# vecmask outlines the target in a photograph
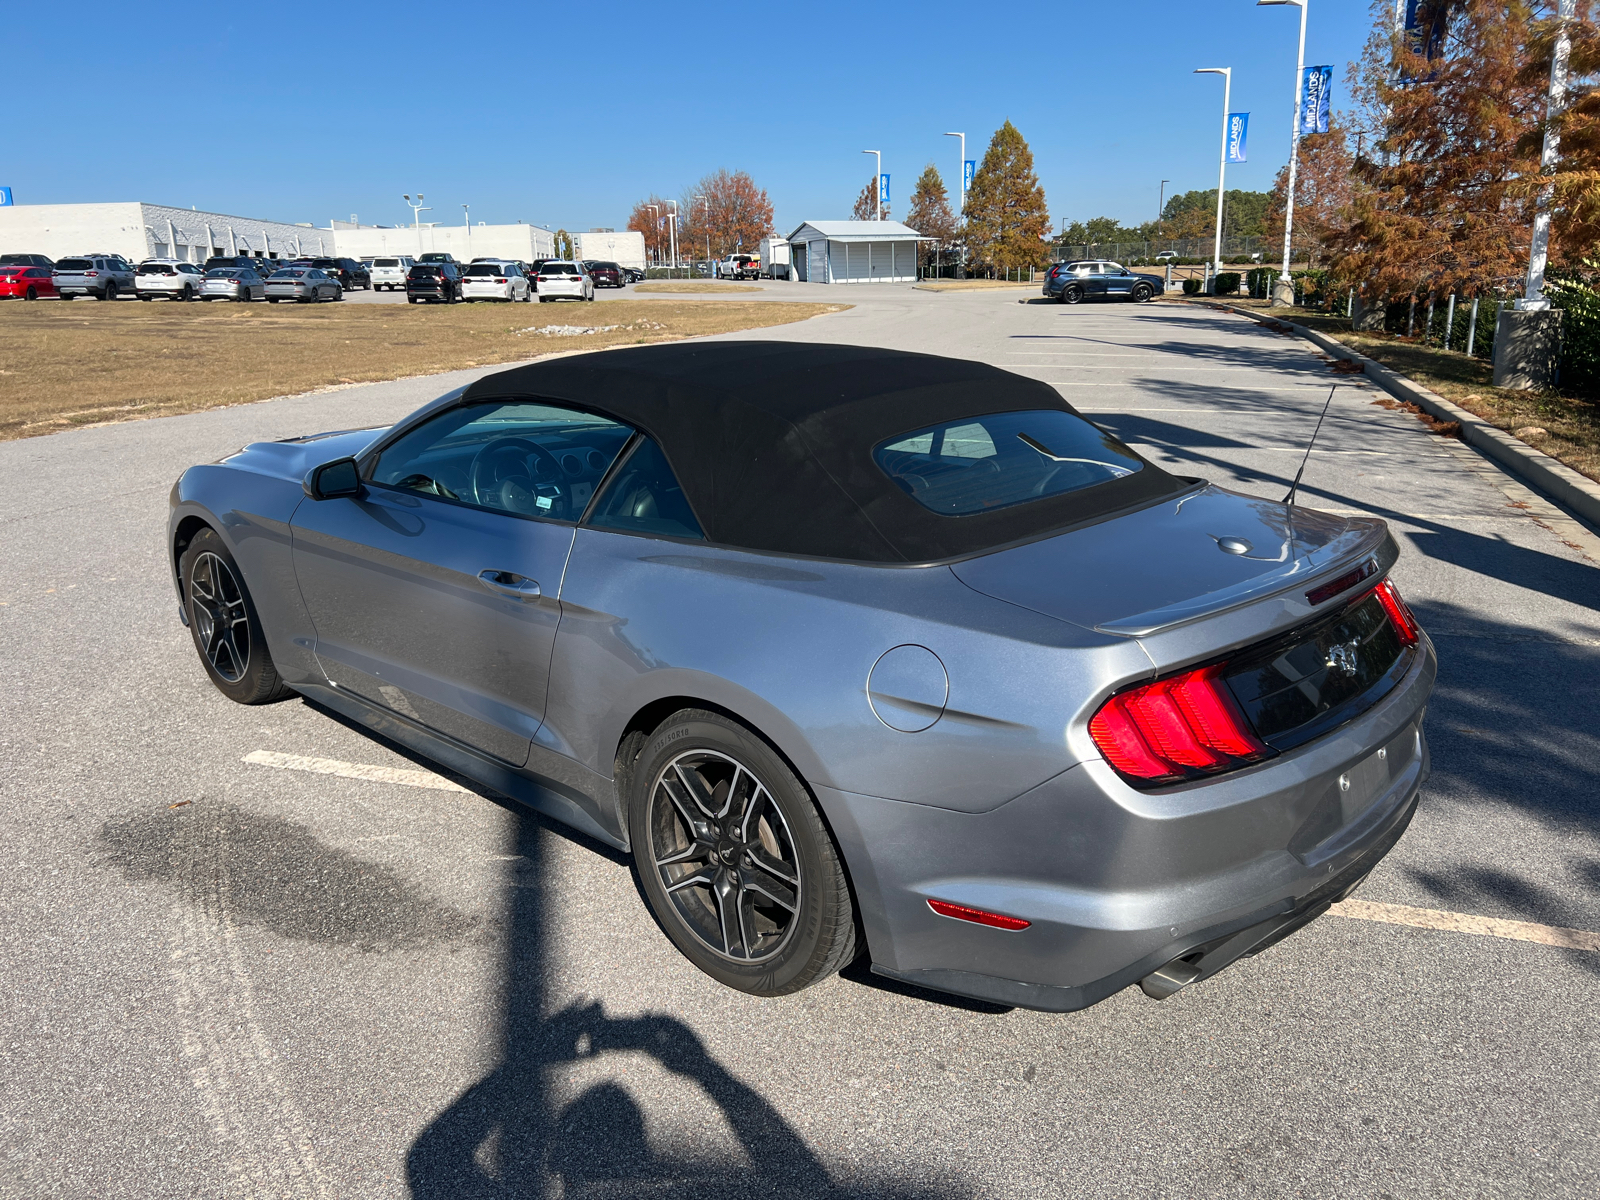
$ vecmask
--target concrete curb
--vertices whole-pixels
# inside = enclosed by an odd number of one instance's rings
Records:
[[[1252,319],[1258,323],[1283,326],[1339,359],[1360,363],[1364,375],[1397,399],[1412,403],[1438,419],[1459,422],[1464,441],[1485,453],[1506,469],[1592,525],[1600,529],[1600,486],[1571,468],[1468,411],[1325,334],[1276,317],[1228,305],[1211,306]]]

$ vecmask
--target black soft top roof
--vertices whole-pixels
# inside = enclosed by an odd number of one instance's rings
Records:
[[[1183,490],[1190,485],[1146,461],[1140,472],[1089,488],[982,513],[951,517],[928,510],[890,480],[872,459],[875,447],[892,436],[964,417],[1048,408],[1075,414],[1052,386],[980,363],[869,347],[758,341],[731,341],[632,348],[561,358],[493,374],[470,385],[460,402],[515,398],[543,398],[570,403],[635,426],[660,444],[708,538],[715,543],[777,553],[874,562],[922,562],[968,555],[1080,523]]]

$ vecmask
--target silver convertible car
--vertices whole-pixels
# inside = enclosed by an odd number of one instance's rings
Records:
[[[762,996],[796,992],[865,953],[874,972],[926,988],[1046,1011],[1078,1010],[1134,983],[1159,999],[1285,937],[1354,889],[1406,829],[1429,767],[1422,720],[1437,668],[1433,648],[1387,577],[1398,552],[1386,526],[1242,495],[1166,472],[1079,415],[1048,385],[975,362],[857,347],[733,341],[633,348],[558,359],[492,374],[392,426],[262,443],[184,473],[173,489],[168,540],[181,614],[214,685],[243,704],[300,694],[632,856],[659,923],[688,958],[722,983]]]

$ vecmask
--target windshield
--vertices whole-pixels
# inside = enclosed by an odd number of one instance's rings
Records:
[[[378,258],[373,260],[373,267],[397,267],[401,264],[397,258]]]
[[[81,258],[71,258],[62,260],[57,263],[57,269],[64,271],[85,271],[93,268],[92,260]]]
[[[504,274],[505,268],[496,264],[477,264],[468,268],[466,275],[473,277],[496,277]]]
[[[177,273],[174,266],[167,264],[147,264],[139,265],[138,274],[143,275],[172,275]]]
[[[232,268],[221,268],[208,271],[206,277],[209,279],[234,279],[241,278],[244,272],[240,269]]]
[[[440,268],[435,266],[420,265],[412,267],[409,273],[411,278],[431,278],[439,276],[441,273]]]
[[[955,421],[901,436],[879,445],[873,454],[878,466],[899,486],[930,511],[951,516],[978,513],[1087,488],[1136,473],[1143,465],[1140,459],[1108,433],[1070,413],[1051,409],[988,415]]]
[[[547,263],[539,267],[540,275],[579,275],[578,267],[570,263]]]
[[[271,278],[276,279],[292,280],[302,278],[308,274],[307,270],[299,269],[282,269],[274,273]]]

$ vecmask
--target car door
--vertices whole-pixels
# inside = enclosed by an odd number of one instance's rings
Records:
[[[1106,285],[1104,290],[1108,296],[1125,297],[1129,295],[1135,282],[1135,276],[1125,268],[1115,263],[1104,264]]]
[[[559,619],[558,595],[577,520],[600,478],[633,433],[626,426],[562,407],[531,402],[501,401],[450,409],[404,433],[364,466],[365,486],[359,496],[302,502],[292,519],[296,575],[316,632],[316,657],[331,684],[505,762],[523,766],[543,717],[551,652]]]

